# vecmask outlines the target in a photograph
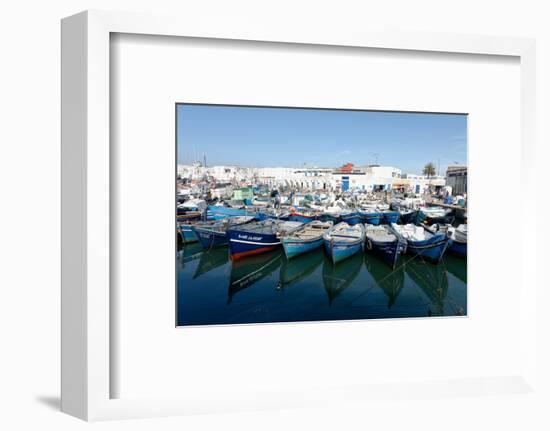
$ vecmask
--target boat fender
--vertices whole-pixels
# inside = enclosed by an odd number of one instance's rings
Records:
[[[367,237],[366,244],[367,248],[370,252],[372,250],[373,246],[371,240],[368,238]]]

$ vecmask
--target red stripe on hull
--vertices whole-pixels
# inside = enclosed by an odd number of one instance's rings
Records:
[[[231,255],[231,259],[235,261],[243,258],[248,256],[265,253],[275,249],[278,246],[272,246],[268,247],[264,247],[244,252],[233,254]]]

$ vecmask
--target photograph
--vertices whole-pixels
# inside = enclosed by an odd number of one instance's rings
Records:
[[[464,113],[413,112],[294,107],[227,105],[176,103],[176,161],[175,234],[177,238],[176,268],[176,326],[219,325],[455,316],[467,316],[467,291],[468,115]]]

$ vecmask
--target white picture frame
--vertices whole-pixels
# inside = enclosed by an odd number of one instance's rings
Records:
[[[116,33],[275,42],[294,44],[379,48],[398,50],[497,55],[519,57],[521,70],[521,157],[520,166],[525,193],[521,197],[522,214],[527,216],[528,204],[536,201],[534,184],[536,180],[534,169],[536,157],[535,126],[535,42],[530,39],[466,35],[454,35],[365,30],[346,34],[328,29],[317,32],[305,29],[257,26],[252,23],[249,28],[233,28],[230,23],[215,26],[193,21],[192,17],[178,17],[118,12],[87,11],[64,19],[62,23],[62,392],[61,406],[64,412],[86,420],[113,419],[263,408],[272,404],[273,399],[268,396],[263,400],[228,401],[227,405],[187,404],[172,398],[144,399],[111,399],[111,381],[110,349],[116,348],[110,334],[110,203],[109,180],[111,173],[109,144],[110,140],[110,90],[109,75],[111,34]],[[522,259],[521,274],[522,285],[518,294],[521,312],[522,356],[523,374],[499,379],[480,379],[412,385],[403,383],[399,388],[407,399],[420,399],[431,393],[453,395],[477,395],[490,393],[531,392],[538,390],[538,370],[536,366],[537,320],[536,299],[538,286],[533,276],[536,272],[536,259]],[[323,405],[333,393],[342,398],[367,402],[375,398],[391,398],[395,385],[380,384],[371,392],[356,388],[348,388],[342,391],[327,388],[310,393],[296,394],[289,390],[285,401],[276,405],[290,407]],[[523,231],[522,250],[537,250],[537,239]]]

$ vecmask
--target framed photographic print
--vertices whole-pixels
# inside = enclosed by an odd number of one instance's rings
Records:
[[[62,26],[62,411],[87,420],[95,420],[356,403],[401,403],[426,400],[454,398],[514,394],[520,397],[538,397],[542,390],[537,365],[537,239],[525,224],[513,231],[513,254],[510,231],[509,218],[495,213],[495,202],[507,202],[515,196],[514,209],[526,219],[536,201],[534,184],[536,177],[534,42],[526,39],[362,30],[351,33],[340,25],[330,29],[281,28],[277,25],[233,27],[230,22],[203,23],[190,16],[180,17],[91,11],[64,19]]]
[[[392,112],[274,107],[188,104],[176,104],[178,200],[177,208],[178,250],[177,325],[260,323],[435,316],[465,316],[467,312],[467,116],[463,114]]]

